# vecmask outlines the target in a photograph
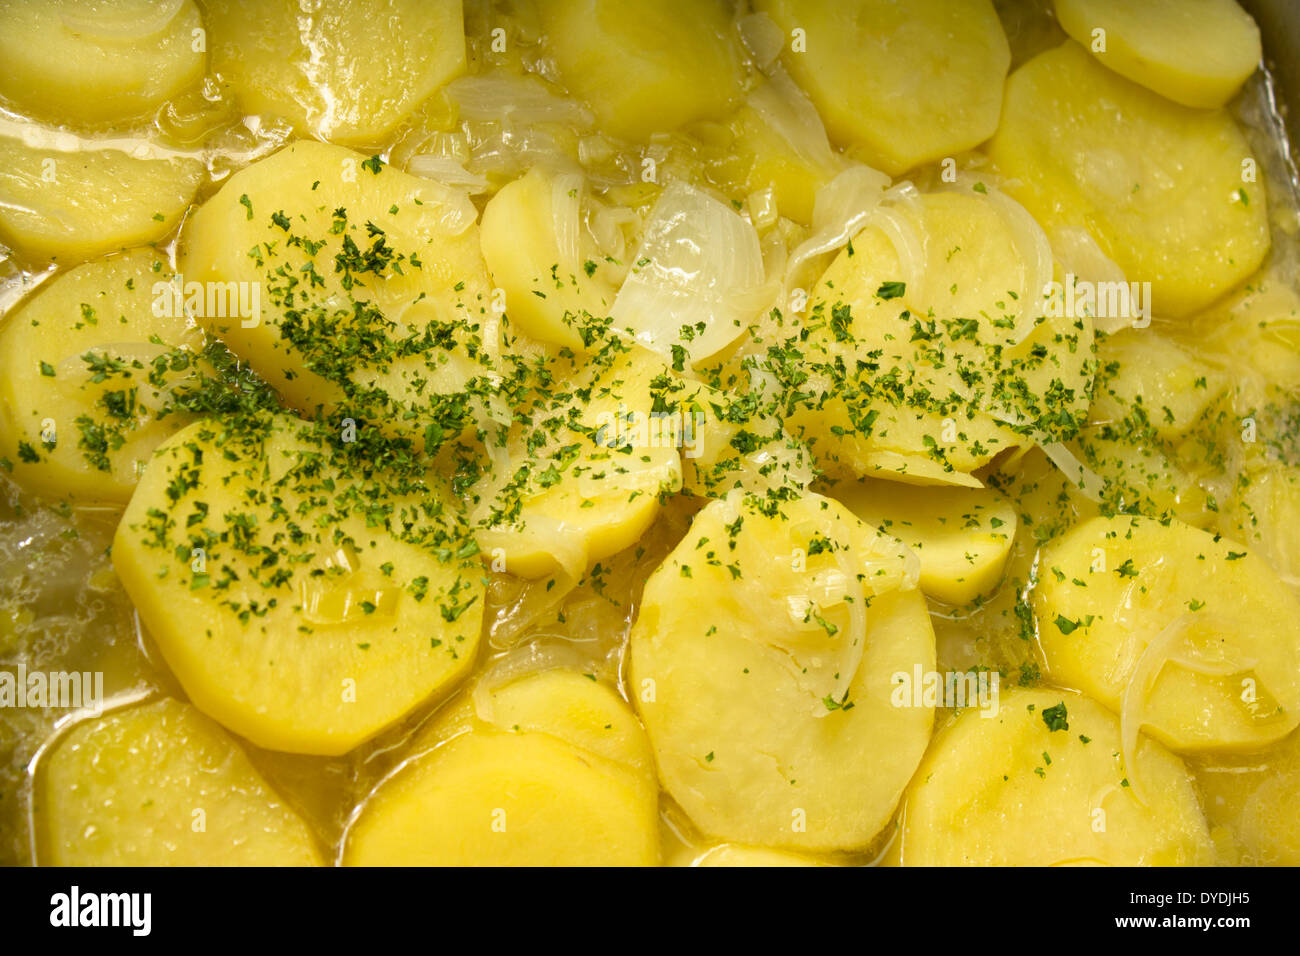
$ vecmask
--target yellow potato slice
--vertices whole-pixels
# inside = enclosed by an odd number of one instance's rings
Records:
[[[306,10],[295,0],[206,0],[214,71],[230,84],[244,111],[288,119],[299,133],[333,142],[372,146],[386,139],[421,103],[465,69],[466,59],[461,0],[380,0],[374,3],[322,4]]]
[[[719,0],[625,0],[614,5],[593,0],[551,0],[539,5],[547,52],[552,56],[569,91],[589,103],[603,129],[624,139],[645,140],[654,132],[667,132],[692,121],[704,119],[722,120],[739,99],[742,76],[727,5]]]
[[[59,742],[42,768],[36,815],[47,863],[59,866],[321,866],[321,855],[304,821],[277,796],[235,742],[221,729],[189,705],[169,698],[84,721]]]
[[[810,118],[792,111],[797,105],[813,111],[811,104],[791,104],[788,99],[804,95],[795,88],[781,89],[785,84],[794,87],[789,78],[768,82],[754,90],[730,123],[736,138],[732,149],[748,163],[744,187],[751,195],[771,188],[779,215],[807,226],[812,224],[816,192],[841,170],[819,121],[811,131],[804,125]]]
[[[124,503],[128,499],[155,446],[188,422],[183,412],[156,421],[156,415],[171,403],[172,362],[181,346],[196,349],[203,344],[183,316],[157,315],[153,307],[160,291],[170,288],[166,263],[150,250],[84,264],[52,280],[6,319],[0,330],[0,452],[20,482],[43,496]]]
[[[934,639],[923,597],[908,581],[908,556],[899,542],[875,534],[835,501],[811,494],[779,505],[777,515],[764,514],[756,504],[720,499],[700,510],[685,538],[646,583],[642,605],[630,637],[630,690],[654,747],[663,786],[702,832],[720,840],[809,851],[864,848],[886,824],[929,739],[934,707],[893,705],[891,692],[895,674],[934,669]]]
[[[1019,524],[1016,509],[1009,500],[990,490],[981,489],[912,487],[896,482],[865,480],[858,482],[843,482],[834,487],[833,494],[866,524],[895,537],[911,548],[920,561],[919,585],[927,596],[952,604],[967,604],[998,585]]]
[[[1084,428],[1074,446],[1079,449],[1079,459],[1100,481],[1099,497],[1109,513],[1134,513],[1160,518],[1174,517],[1198,527],[1211,521],[1215,514],[1208,507],[1207,493],[1188,470],[1169,456],[1156,441],[1154,430],[1139,422],[1134,425],[1131,414],[1114,422]]]
[[[581,176],[550,173],[536,166],[530,172],[499,190],[484,208],[481,230],[482,252],[496,284],[506,292],[508,314],[515,325],[532,338],[581,351],[587,347],[582,332],[593,317],[607,316],[617,291],[613,282],[606,279],[610,267],[583,226],[581,211],[584,189]]]
[[[1183,436],[1195,425],[1210,404],[1222,394],[1228,384],[1228,378],[1222,371],[1198,359],[1189,349],[1151,329],[1127,329],[1108,337],[1098,348],[1098,379],[1090,415],[1093,422],[1102,422],[1138,431],[1149,428],[1161,439],[1170,440]]]
[[[489,307],[489,286],[479,247],[476,213],[467,196],[438,183],[414,177],[343,147],[299,141],[239,172],[190,218],[184,236],[182,270],[186,283],[199,282],[208,290],[230,287],[257,293],[258,316],[251,318],[208,307],[209,298],[195,304],[199,319],[295,407],[306,414],[335,409],[417,436],[436,426],[429,449],[458,432],[467,419],[458,394],[496,355],[496,321]]]
[[[1120,759],[1120,731],[1115,718],[1091,700],[1065,691],[1004,689],[995,718],[966,709],[936,734],[905,801],[899,853],[904,866],[1207,865],[1213,861],[1213,844],[1194,789],[1181,760],[1153,741],[1143,738],[1129,766]],[[1150,781],[1150,798],[1139,801],[1128,781],[1137,774]]]
[[[1066,228],[1084,228],[1132,282],[1151,282],[1151,307],[1156,315],[1182,317],[1211,303],[1256,270],[1270,246],[1263,182],[1243,182],[1243,173],[1255,163],[1245,137],[1225,111],[1200,111],[1174,104],[1101,66],[1077,43],[1069,41],[1021,66],[1008,81],[1002,122],[988,152],[1008,182],[1007,189],[1051,232]]]
[[[440,740],[469,728],[486,725],[515,732],[540,732],[550,734],[584,751],[631,768],[653,781],[654,771],[653,753],[643,728],[626,702],[610,687],[593,676],[556,666],[497,683],[491,670],[484,674],[469,703],[470,724],[441,719],[423,739]]]
[[[683,486],[680,447],[684,434],[680,410],[659,409],[654,384],[666,367],[649,351],[612,340],[592,358],[590,365],[569,377],[561,388],[551,390],[531,415],[529,424],[515,424],[507,442],[509,467],[489,476],[477,514],[480,526],[475,535],[487,558],[504,560],[507,571],[533,579],[562,571],[577,581],[589,564],[635,544],[661,510],[662,496],[673,494]]]
[[[371,474],[355,463],[370,457],[316,427],[282,415],[226,424],[198,421],[162,445],[148,467],[117,530],[112,552],[115,567],[144,624],[190,698],[204,712],[263,747],[301,753],[340,755],[404,716],[464,675],[473,662],[481,627],[483,587],[473,545],[450,510],[450,495],[432,482],[395,472]]]
[[[347,865],[654,865],[658,860],[657,793],[648,743],[632,712],[611,689],[575,672],[556,669],[522,677],[484,695],[480,712],[468,701],[440,720],[422,740],[437,744],[405,764],[365,802],[346,838],[343,862]]]
[[[835,474],[870,475],[919,484],[981,485],[970,473],[1010,446],[1067,438],[1085,419],[1091,371],[1092,326],[1089,318],[1042,317],[1039,270],[1022,209],[984,188],[983,194],[972,188],[923,195],[913,209],[890,209],[889,219],[865,228],[825,271],[810,298],[807,333],[789,370],[778,369],[784,386],[802,395],[787,426],[807,440],[823,467]]]
[[[1294,589],[1300,584],[1300,544],[1294,532],[1300,525],[1300,469],[1280,462],[1275,462],[1244,470],[1239,476],[1232,500],[1223,513],[1220,526],[1229,537],[1243,542],[1267,561],[1271,568]]]
[[[31,260],[49,259],[69,264],[158,240],[175,230],[205,175],[202,163],[190,158],[139,158],[115,149],[96,148],[90,140],[73,153],[31,146],[16,138],[0,135],[0,240]]]
[[[869,164],[895,176],[921,164],[973,148],[991,136],[998,125],[1003,83],[1010,64],[1010,51],[993,3],[983,0],[954,3],[943,0],[913,0],[905,4],[875,0],[758,0],[756,8],[771,15],[787,38],[782,61],[815,103],[833,140],[840,145],[858,147]]]
[[[0,6],[0,60],[7,65],[0,73],[0,93],[21,111],[55,122],[104,126],[143,116],[202,79],[206,61],[199,10],[192,0],[124,0],[108,3],[85,0],[11,0]]]
[[[1123,516],[1088,520],[1050,544],[1040,555],[1034,601],[1039,642],[1053,680],[1078,688],[1120,714],[1128,748],[1143,728],[1175,751],[1238,750],[1259,747],[1283,737],[1300,723],[1300,603],[1262,559],[1242,545],[1179,522]]]
[[[736,489],[779,495],[801,492],[812,484],[815,475],[806,446],[786,433],[779,415],[752,394],[735,394],[695,381],[685,381],[675,400],[682,417],[684,438],[681,442],[684,490],[700,497],[723,498]]]
[[[1253,19],[1233,0],[1151,0],[1137,5],[1121,0],[1055,0],[1056,18],[1068,35],[1093,51],[1100,63],[1129,79],[1188,107],[1211,108],[1223,106],[1251,75],[1261,60],[1260,32]]]
[[[1207,817],[1212,825],[1226,827],[1240,851],[1239,863],[1246,865],[1300,866],[1300,734],[1293,733],[1280,743],[1261,753],[1238,756],[1217,755],[1199,758],[1189,763],[1205,798]]]

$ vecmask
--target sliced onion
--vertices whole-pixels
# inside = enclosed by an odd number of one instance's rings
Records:
[[[1065,446],[1058,442],[1039,443],[1043,451],[1061,473],[1088,499],[1100,503],[1106,482],[1088,468]]]
[[[95,0],[90,3],[80,3],[60,15],[68,31],[106,39],[121,40],[141,39],[155,36],[174,21],[185,0],[134,0],[134,2]]]
[[[594,115],[579,102],[554,95],[542,80],[529,76],[518,76],[502,73],[482,75],[461,77],[448,85],[448,93],[457,104],[462,119],[507,122],[525,125],[542,122],[558,123],[573,129],[586,129],[594,124]]]
[[[1120,718],[1123,764],[1134,795],[1141,803],[1146,803],[1145,791],[1137,775],[1136,753],[1140,732],[1145,722],[1145,707],[1157,679],[1167,664],[1175,663],[1194,673],[1209,676],[1226,677],[1248,670],[1254,666],[1255,661],[1208,660],[1198,651],[1180,646],[1191,624],[1208,624],[1226,633],[1232,633],[1236,630],[1232,623],[1219,617],[1203,615],[1197,612],[1186,612],[1162,629],[1143,651],[1123,691]]]
[[[1006,342],[1013,348],[1020,344],[1036,329],[1036,321],[1045,313],[1044,305],[1053,277],[1054,258],[1052,245],[1042,227],[1024,207],[1005,193],[968,173],[962,173],[954,184],[947,187],[946,191],[968,193],[977,185],[983,185],[982,194],[997,210],[1012,231],[1013,243],[1023,263],[1023,282],[1019,313],[1015,320],[1015,330]]]
[[[591,663],[571,645],[530,643],[510,652],[488,667],[476,682],[471,695],[476,714],[481,721],[495,723],[495,712],[493,696],[497,690],[525,676],[553,669],[570,669],[580,673]]]
[[[784,45],[785,39],[783,31],[767,13],[755,13],[740,17],[736,24],[742,40],[759,69],[765,72],[775,63]]]
[[[805,265],[814,259],[843,247],[863,227],[885,197],[890,181],[886,174],[862,165],[854,165],[844,170],[817,191],[814,204],[813,234],[796,248],[791,255],[785,272],[787,292],[796,285]]]
[[[575,173],[562,173],[553,176],[551,202],[553,229],[560,259],[559,272],[564,275],[575,274],[580,270],[581,259],[580,238],[582,229],[581,216],[584,185],[582,175]]]
[[[673,346],[682,346],[696,363],[721,351],[741,335],[772,295],[765,286],[761,245],[753,226],[726,204],[679,180],[666,187],[650,214],[631,269],[615,301],[612,313],[616,329],[630,329],[639,343],[670,358]],[[681,336],[682,327],[704,326],[688,340]]]
[[[1066,226],[1054,231],[1051,238],[1052,249],[1060,262],[1064,278],[1073,275],[1076,279],[1093,283],[1095,287],[1113,283],[1127,285],[1128,280],[1121,268],[1103,252],[1092,235],[1082,228]],[[1132,319],[1119,316],[1097,317],[1091,316],[1094,326],[1103,332],[1112,333],[1132,325]]]
[[[844,167],[845,161],[832,149],[822,120],[813,103],[798,85],[781,69],[777,68],[771,72],[767,82],[756,88],[747,99],[747,104],[799,155],[814,165],[830,171],[836,171]]]
[[[455,158],[427,153],[413,156],[408,162],[407,172],[420,177],[434,180],[453,187],[464,188],[471,195],[482,193],[490,189],[491,184],[487,178],[470,172]]]

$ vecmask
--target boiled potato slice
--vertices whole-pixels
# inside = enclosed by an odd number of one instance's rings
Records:
[[[25,257],[71,263],[158,240],[172,232],[192,201],[205,173],[201,163],[191,158],[139,158],[116,149],[97,148],[88,140],[77,151],[67,152],[29,146],[16,137],[0,136],[0,239]]]
[[[1197,422],[1208,406],[1224,392],[1229,380],[1222,371],[1200,360],[1185,347],[1151,329],[1127,329],[1108,337],[1098,348],[1098,379],[1090,417],[1095,422],[1119,424],[1130,418],[1140,428],[1148,426],[1160,439],[1174,439],[1186,434]]]
[[[1151,0],[1137,5],[1120,0],[1055,0],[1056,19],[1070,36],[1089,48],[1104,35],[1105,49],[1094,52],[1100,62],[1129,79],[1188,107],[1212,108],[1224,105],[1249,77],[1261,60],[1260,32],[1253,19],[1233,0]]]
[[[662,498],[682,488],[680,447],[683,437],[681,412],[659,406],[655,384],[666,369],[649,351],[612,340],[583,368],[545,396],[526,423],[513,426],[506,449],[511,465],[488,478],[477,514],[480,526],[475,535],[486,557],[503,557],[509,572],[531,579],[561,572],[577,580],[590,563],[634,545],[661,510]]]
[[[1294,588],[1300,585],[1300,545],[1294,530],[1300,526],[1300,469],[1280,462],[1271,463],[1245,470],[1239,476],[1232,500],[1222,516],[1220,527],[1231,538],[1241,541],[1262,556],[1274,571]]]
[[[683,489],[700,497],[722,498],[737,489],[779,495],[802,491],[812,484],[815,475],[806,446],[786,433],[779,415],[752,394],[738,394],[689,380],[675,399],[682,418],[684,437],[682,443]]]
[[[488,282],[479,247],[475,211],[467,196],[438,183],[414,177],[342,147],[299,141],[239,172],[191,217],[184,235],[182,268],[186,281],[259,290],[260,310],[255,319],[198,309],[200,320],[295,407],[306,414],[337,409],[415,436],[436,428],[433,445],[456,434],[466,421],[460,393],[496,354],[496,322],[489,308]]]
[[[200,80],[206,70],[201,17],[193,0],[125,0],[109,3],[92,0],[12,0],[0,6],[0,58],[7,66],[0,74],[0,94],[20,110],[54,122],[105,125],[141,117]]]
[[[319,4],[305,10],[297,0],[206,0],[207,22],[212,34],[213,69],[229,83],[245,111],[288,119],[301,134],[343,144],[374,145],[386,139],[421,103],[466,68],[466,60],[461,0],[380,0],[365,3]]]
[[[580,176],[550,173],[536,166],[529,173],[499,190],[484,209],[481,230],[482,252],[496,284],[506,292],[508,314],[515,325],[533,338],[578,350],[586,349],[582,329],[594,318],[608,315],[617,289],[606,277],[610,270],[584,226],[582,211],[584,187]]]
[[[962,711],[937,733],[906,797],[900,841],[903,866],[1206,865],[1214,861],[1212,843],[1194,788],[1181,761],[1154,741],[1143,738],[1131,764],[1120,760],[1120,731],[1115,718],[1089,699],[1066,691],[1004,689],[998,714],[990,718],[975,710]],[[1150,781],[1150,797],[1139,801],[1128,781],[1138,775]]]
[[[1124,516],[1088,520],[1053,542],[1041,553],[1034,597],[1038,639],[1053,679],[1084,691],[1121,715],[1127,748],[1143,728],[1176,751],[1247,750],[1282,738],[1300,723],[1300,603],[1261,558],[1242,545],[1179,522]]]
[[[1154,432],[1142,423],[1134,424],[1130,415],[1112,423],[1085,427],[1075,445],[1080,451],[1079,458],[1101,483],[1099,497],[1110,513],[1134,513],[1161,518],[1174,517],[1198,527],[1212,520],[1215,514],[1208,506],[1207,494],[1192,475],[1154,442]]]
[[[187,704],[168,698],[85,721],[57,744],[41,772],[37,819],[50,864],[59,866],[321,866],[322,858],[303,820],[283,803],[232,739],[211,721]]]
[[[117,531],[113,547],[114,567],[161,652],[195,705],[236,732],[269,749],[328,755],[344,753],[453,684],[472,664],[480,632],[484,589],[473,546],[450,509],[450,495],[435,485],[400,472],[372,474],[334,434],[285,415],[221,424],[199,421],[164,443],[148,466]]]
[[[987,0],[927,0],[902,4],[881,0],[758,0],[756,7],[773,17],[788,39],[782,58],[793,77],[807,90],[824,119],[829,134],[839,145],[859,147],[867,163],[895,176],[921,164],[973,148],[992,135],[998,124],[1003,83],[1011,60],[1008,44],[993,4]]]
[[[1197,782],[1205,796],[1206,814],[1212,825],[1223,826],[1229,830],[1242,856],[1240,863],[1247,865],[1300,866],[1300,734],[1293,733],[1281,743],[1261,753],[1237,756],[1216,755],[1197,759],[1191,763]]]
[[[1174,104],[1101,66],[1077,43],[1069,41],[1021,66],[1009,79],[1001,124],[988,152],[1008,182],[1008,189],[1050,232],[1065,228],[1084,228],[1132,282],[1151,282],[1151,306],[1155,314],[1179,318],[1205,306],[1256,271],[1270,244],[1263,183],[1243,182],[1243,164],[1254,160],[1245,137],[1225,110],[1203,112]]]
[[[573,671],[554,669],[526,676],[489,691],[479,704],[479,695],[440,720],[421,741],[437,745],[404,764],[363,806],[345,841],[345,865],[654,865],[658,859],[657,793],[648,743],[634,716],[612,689]]]
[[[739,56],[731,37],[731,18],[727,5],[719,0],[626,0],[615,5],[594,0],[549,0],[539,5],[546,47],[570,91],[591,105],[603,130],[627,139],[645,140],[654,132],[666,132],[698,119],[722,120],[740,97],[741,74]]]
[[[0,329],[0,452],[20,482],[43,495],[93,501],[126,502],[156,445],[187,423],[182,413],[158,421],[155,416],[170,404],[169,379],[157,375],[168,372],[177,347],[197,348],[202,342],[183,316],[156,315],[157,286],[167,290],[170,277],[163,261],[152,251],[140,251],[85,264],[57,277],[6,318]]]
[[[1091,368],[1092,326],[1088,318],[1041,317],[1041,278],[1026,240],[1025,213],[1004,196],[968,189],[923,195],[914,208],[888,209],[889,219],[868,226],[840,253],[820,279],[808,304],[807,335],[788,371],[780,369],[784,386],[801,395],[788,426],[807,440],[823,467],[837,474],[867,475],[920,484],[980,485],[970,473],[1010,446],[1069,437],[1085,417]],[[905,258],[896,242],[911,250]]]
[[[653,756],[646,734],[631,709],[608,685],[590,676],[560,667],[553,667],[497,683],[490,670],[483,676],[469,703],[473,722],[467,725],[441,719],[429,732],[428,740],[443,738],[473,726],[489,725],[500,730],[547,733],[585,751],[614,762],[626,765],[653,780],[654,769]]]
[[[909,581],[909,558],[899,542],[875,534],[835,501],[813,494],[780,504],[776,514],[764,513],[761,501],[715,500],[698,513],[688,534],[646,583],[642,605],[630,637],[630,689],[654,747],[663,786],[703,833],[722,840],[811,851],[864,848],[886,824],[929,739],[933,706],[895,707],[890,698],[894,674],[934,669],[934,640],[923,597]]]
[[[951,604],[966,604],[993,589],[999,582],[1019,523],[1013,503],[993,491],[982,489],[912,487],[896,482],[866,480],[858,482],[840,482],[832,493],[861,520],[886,535],[895,536],[914,551],[920,562],[919,586],[929,596]]]
[[[832,151],[811,103],[794,100],[804,96],[787,77],[769,81],[753,91],[730,124],[736,138],[733,149],[749,163],[745,187],[751,195],[771,188],[779,215],[805,225],[812,225],[817,190],[831,181],[840,170],[840,161]]]

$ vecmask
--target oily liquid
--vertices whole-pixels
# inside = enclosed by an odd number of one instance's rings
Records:
[[[53,506],[39,501],[0,472],[0,660],[10,667],[103,672],[107,710],[164,695],[185,699],[112,571],[107,551],[120,511],[114,508]],[[683,536],[698,502],[677,498],[637,546],[602,563],[611,569],[600,582],[526,582],[501,574],[491,575],[478,672],[511,672],[558,662],[612,680],[627,694],[625,647],[646,577]],[[474,121],[459,127],[442,93],[394,141],[373,146],[397,165],[420,153],[454,157],[498,187],[531,164],[530,153],[560,150],[584,159],[589,174],[613,201],[636,205],[643,200],[637,154],[591,130],[581,135],[553,124]],[[240,741],[261,774],[309,824],[328,859],[337,859],[348,822],[379,782],[409,755],[409,742],[446,701],[435,701],[346,756],[333,758],[277,753]],[[1294,816],[1300,780],[1300,747],[1284,742],[1261,754],[1189,760],[1225,863],[1271,862],[1275,858],[1254,834],[1273,825],[1277,806]],[[41,862],[41,760],[85,714],[27,708],[0,710],[0,864]],[[940,669],[961,671],[976,665],[999,667],[1013,676],[1037,651],[1014,634],[1013,606],[1038,542],[1024,530],[1015,542],[1004,585],[975,610],[931,605]],[[231,104],[209,87],[208,94],[166,106],[150,129],[133,133],[206,158],[213,177],[198,201],[212,194],[231,172],[272,151],[292,136],[283,124],[241,124]],[[1296,193],[1281,127],[1270,104],[1270,80],[1257,74],[1234,105],[1267,179],[1275,242],[1269,268],[1272,281],[1290,287],[1296,274]],[[549,77],[550,71],[528,42],[535,25],[516,21],[510,54],[495,54],[480,40],[511,14],[473,1],[465,9],[472,72],[518,75],[525,65]],[[1034,451],[1013,467],[1021,511],[1068,526],[1080,513],[1060,496],[1064,479]],[[1038,0],[1006,0],[997,4],[1012,45],[1014,66],[1065,38]],[[710,153],[707,129],[694,141],[671,140],[660,166],[732,194],[737,192],[725,144]],[[662,799],[662,856],[665,863],[689,863],[710,845],[666,795]],[[0,314],[8,311],[56,271],[0,259]],[[826,855],[827,862],[864,864],[889,859],[896,820],[866,853]],[[1160,328],[1198,353],[1195,330]],[[937,180],[935,168],[912,176],[920,186]],[[175,266],[175,241],[162,248]],[[0,124],[22,121],[0,111]],[[488,194],[475,195],[480,209]]]

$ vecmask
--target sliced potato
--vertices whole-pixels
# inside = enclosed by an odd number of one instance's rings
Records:
[[[431,480],[390,471],[371,474],[336,436],[285,415],[229,425],[198,421],[163,444],[148,467],[117,530],[113,548],[114,566],[147,629],[190,698],[203,711],[263,747],[301,753],[340,755],[404,716],[464,675],[473,662],[480,632],[484,591],[473,544],[450,509],[451,496]]]
[[[654,764],[649,742],[635,714],[614,690],[594,677],[558,667],[526,674],[500,683],[494,682],[491,670],[479,679],[489,686],[475,691],[471,702],[473,726],[489,725],[500,730],[548,733],[579,749],[627,766],[653,780]],[[444,718],[431,728],[426,740],[444,739],[465,728]]]
[[[203,343],[182,315],[169,315],[153,306],[171,287],[165,262],[152,251],[139,251],[85,264],[53,279],[0,325],[0,452],[19,481],[43,496],[125,503],[156,445],[188,422],[183,414],[175,413],[158,422],[156,415],[170,403],[167,374],[180,346],[195,350]]]
[[[592,106],[602,128],[617,136],[642,141],[653,133],[670,131],[697,119],[723,119],[740,97],[741,74],[739,57],[732,36],[729,9],[721,0],[625,0],[614,5],[593,0],[550,0],[539,5],[546,46],[569,90]]]
[[[58,743],[42,768],[36,814],[47,863],[59,866],[321,866],[321,855],[303,819],[283,803],[228,734],[190,706],[170,698],[112,713],[80,724]]]
[[[1294,532],[1300,525],[1300,469],[1277,461],[1243,471],[1238,478],[1233,497],[1221,516],[1219,528],[1232,539],[1241,541],[1264,558],[1275,572],[1294,588],[1300,585],[1300,544]]]
[[[573,671],[548,670],[512,681],[483,696],[484,715],[468,700],[441,719],[421,741],[437,744],[401,766],[366,802],[347,834],[343,860],[346,865],[494,865],[501,866],[580,865],[654,865],[658,859],[657,794],[646,736],[627,707],[610,688]]]
[[[1003,82],[1010,64],[1010,50],[993,4],[987,0],[927,0],[902,4],[881,0],[758,0],[756,7],[772,16],[787,38],[782,61],[814,100],[832,138],[840,145],[858,147],[869,164],[895,176],[921,164],[973,148],[992,135],[998,124]]]
[[[1101,66],[1079,44],[1070,40],[1022,65],[1009,79],[1001,124],[988,152],[1007,180],[1007,189],[1051,232],[1067,228],[1084,228],[1132,282],[1151,282],[1151,307],[1156,315],[1181,317],[1210,304],[1256,270],[1270,246],[1266,198],[1262,182],[1243,182],[1244,164],[1255,162],[1246,139],[1227,111],[1198,111],[1174,104]]]
[[[723,498],[737,489],[752,492],[762,491],[778,496],[807,489],[816,477],[807,448],[803,443],[787,434],[778,413],[752,394],[738,394],[693,381],[685,381],[674,402],[682,417],[684,439],[682,443],[683,489],[700,497]]]
[[[0,58],[7,66],[0,74],[0,95],[12,102],[19,110],[58,123],[105,125],[142,117],[203,78],[205,59],[200,13],[193,0],[124,0],[108,3],[85,0],[11,0],[0,6]]]
[[[526,424],[515,424],[508,439],[509,470],[488,476],[476,515],[481,525],[475,536],[487,557],[504,557],[508,571],[531,579],[562,572],[577,580],[589,564],[635,544],[661,509],[661,497],[679,491],[683,482],[679,448],[684,438],[680,410],[659,410],[655,380],[666,373],[663,364],[647,350],[611,341],[587,366],[547,393]]]
[[[886,824],[929,739],[933,706],[896,707],[890,698],[895,673],[934,669],[934,639],[923,597],[908,581],[908,557],[899,542],[875,534],[835,501],[811,494],[781,503],[779,513],[770,516],[751,503],[715,500],[698,513],[688,534],[646,583],[642,605],[630,637],[630,688],[653,744],[663,786],[704,834],[726,841],[806,850],[863,849]]]
[[[606,278],[610,268],[583,227],[582,208],[584,187],[580,176],[549,173],[541,167],[536,167],[496,193],[484,209],[481,231],[483,255],[497,285],[506,292],[508,314],[515,325],[532,338],[581,351],[587,347],[582,331],[592,318],[607,316],[617,293],[614,283]]]
[[[1052,441],[1067,437],[1084,421],[1088,399],[1093,331],[1089,318],[1043,317],[1036,253],[1027,246],[1026,214],[1003,196],[968,188],[923,195],[913,208],[890,209],[885,218],[861,231],[823,274],[810,298],[807,332],[789,369],[774,368],[799,398],[787,427],[806,439],[825,470],[850,476],[870,475],[919,484],[980,485],[970,473],[1004,449],[1030,441]]]
[[[787,79],[769,81],[753,91],[729,125],[736,136],[734,151],[748,162],[744,187],[751,195],[771,188],[779,215],[805,225],[812,225],[816,191],[832,180],[840,168],[838,158],[832,151],[811,103],[790,101],[804,95]]]
[[[1128,329],[1108,337],[1098,348],[1098,380],[1090,418],[1095,422],[1122,425],[1127,418],[1139,429],[1149,427],[1161,439],[1174,439],[1186,434],[1213,401],[1221,395],[1229,383],[1228,378],[1221,370],[1201,361],[1183,346],[1151,329]]]
[[[920,562],[919,586],[929,596],[951,604],[967,604],[998,585],[1018,527],[1017,511],[1010,501],[993,491],[982,489],[910,487],[896,482],[866,480],[858,482],[843,482],[834,487],[833,494],[861,520],[886,535],[895,536],[914,551]]]
[[[379,0],[370,3],[322,4],[306,10],[295,0],[206,0],[207,22],[212,34],[213,69],[231,85],[244,111],[285,118],[302,134],[350,145],[374,145],[386,139],[421,103],[466,68],[466,58],[461,0]]]
[[[1120,731],[1116,719],[1093,701],[1067,691],[1004,689],[995,718],[972,709],[961,712],[937,733],[906,797],[900,841],[901,863],[908,866],[1207,865],[1213,861],[1213,844],[1193,786],[1181,761],[1154,741],[1143,738],[1129,766],[1120,757]],[[1150,798],[1139,801],[1128,781],[1137,774],[1150,781]]]
[[[437,428],[434,444],[454,436],[466,422],[467,411],[459,396],[468,381],[483,371],[497,351],[495,315],[489,310],[489,285],[480,253],[475,209],[467,196],[433,181],[417,178],[342,147],[300,141],[240,171],[190,218],[184,236],[182,270],[186,279],[222,289],[230,283],[258,292],[259,314],[255,318],[199,307],[198,318],[295,407],[306,414],[338,408],[397,431],[422,436],[431,424]]]
[[[1143,728],[1175,751],[1240,750],[1259,747],[1283,737],[1300,724],[1300,603],[1262,559],[1244,546],[1178,522],[1123,516],[1088,520],[1050,544],[1041,554],[1034,598],[1038,637],[1052,679],[1082,690],[1120,714],[1128,748]]]
[[[1260,62],[1262,53],[1259,29],[1250,15],[1232,0],[1151,0],[1137,5],[1120,0],[1055,0],[1056,19],[1071,37],[1093,50],[1099,61],[1116,72],[1176,102],[1192,107],[1211,108],[1223,106],[1250,76]],[[1104,50],[1094,47],[1104,38]]]
[[[95,148],[89,140],[78,151],[66,152],[30,146],[18,139],[0,135],[0,239],[27,258],[72,263],[158,240],[175,230],[204,177],[203,164],[190,158],[139,158],[116,149]]]

